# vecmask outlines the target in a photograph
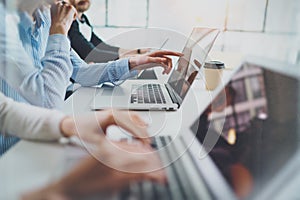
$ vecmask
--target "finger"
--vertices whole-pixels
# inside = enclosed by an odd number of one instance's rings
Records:
[[[165,73],[168,74],[169,74],[172,69],[172,59],[166,56],[164,56],[167,60],[166,65],[169,67],[167,68]]]
[[[163,74],[169,74],[170,70],[171,72],[172,66],[172,60],[170,64],[169,60],[166,59],[166,62],[160,63],[159,65],[164,68]]]
[[[145,127],[149,125],[136,113],[135,112],[131,112],[131,117],[135,123],[136,122],[138,125],[143,126]]]
[[[78,14],[77,10],[76,9],[73,5],[70,5],[72,10],[74,14],[73,15],[73,20],[75,20],[77,18]]]
[[[164,68],[163,74],[170,72],[169,65],[169,58],[165,57],[150,57],[149,60],[149,62],[156,63],[160,66]]]
[[[163,170],[159,170],[159,171],[148,173],[144,175],[143,179],[144,179],[156,182],[162,184],[166,184],[167,182],[167,178],[166,174]]]
[[[200,69],[202,66],[202,64],[196,59],[194,59],[194,62],[196,66]]]
[[[149,139],[149,135],[146,129],[144,128],[138,128],[135,127],[127,129],[134,137],[140,140],[145,144],[149,145],[151,142],[150,137]]]
[[[56,11],[55,16],[57,16],[60,12],[61,14],[61,12],[63,9],[63,5],[62,1],[60,1],[55,4],[50,7],[54,7],[54,8]]]
[[[59,1],[58,0],[57,5],[62,6],[66,5],[68,3],[64,1]]]
[[[161,63],[160,66],[164,68],[164,71],[161,73],[165,74],[168,74],[170,70],[169,71],[169,66],[163,63]]]
[[[149,57],[148,59],[148,63],[164,63],[168,60],[164,57]]]
[[[162,51],[157,51],[149,54],[149,56],[153,56],[156,57],[169,55],[170,56],[180,56],[178,57],[184,56],[184,54],[177,52],[172,51],[160,50]]]
[[[110,142],[115,145],[119,148],[127,152],[139,154],[145,154],[154,152],[156,150],[152,149],[149,145],[143,145],[140,143],[129,143],[126,141],[119,141],[115,142]]]
[[[168,61],[166,58],[166,61],[162,63],[161,64],[161,65],[164,69],[163,74],[167,74],[169,67]]]
[[[53,4],[50,9],[51,13],[51,17],[56,16],[57,10],[57,5]]]
[[[143,120],[137,116],[138,115],[127,111],[113,111],[113,117],[116,125],[117,125],[129,132],[135,137],[141,140],[143,143],[148,144],[151,142],[149,138],[149,135],[147,131],[147,126],[144,125],[147,123],[143,122],[143,123],[142,122]],[[136,119],[138,119],[138,123],[141,123],[143,124],[141,125],[141,126],[134,121]],[[133,118],[131,117],[134,116]]]
[[[69,15],[71,14],[74,15],[72,14],[76,12],[76,9],[71,5],[66,3],[65,2],[62,6],[66,14]]]
[[[144,146],[145,145],[149,145],[151,142],[151,138],[150,140],[148,132],[146,128],[142,128],[130,127],[132,128],[121,127],[123,128],[127,131],[130,132],[133,137],[138,140],[142,142]]]

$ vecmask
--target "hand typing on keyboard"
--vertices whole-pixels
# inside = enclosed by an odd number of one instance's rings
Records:
[[[87,157],[83,160],[66,175],[59,180],[45,187],[26,194],[21,197],[25,200],[38,199],[85,199],[97,193],[98,194],[102,192],[112,192],[119,190],[133,182],[144,180],[165,184],[166,182],[166,175],[162,167],[159,157],[149,146],[141,145],[128,144],[125,142],[112,142],[102,137],[101,143],[97,149],[92,149],[91,155]]]
[[[172,68],[172,59],[169,57],[167,56],[183,56],[183,54],[181,53],[170,51],[164,51],[160,50],[162,51],[158,51],[139,56],[131,57],[129,60],[130,70],[142,70],[159,66],[164,68],[163,74],[169,74]]]
[[[81,139],[85,140],[88,142],[92,142],[98,139],[99,135],[106,134],[107,128],[112,125],[115,125],[125,130],[135,137],[142,141],[144,143],[149,145],[150,141],[147,130],[148,126],[135,112],[114,110],[106,110],[102,111],[73,117],[68,117],[63,120],[61,124],[61,128],[62,132],[66,137],[77,136]]]

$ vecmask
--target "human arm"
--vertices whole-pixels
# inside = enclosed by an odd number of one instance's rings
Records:
[[[63,102],[66,89],[70,81],[64,77],[70,77],[72,73],[72,68],[70,60],[70,54],[69,50],[70,46],[69,42],[66,36],[60,35],[54,35],[49,37],[45,55],[40,62],[44,65],[42,69],[35,65],[33,58],[30,57],[22,45],[22,42],[19,37],[18,18],[16,15],[11,15],[7,17],[7,25],[6,36],[0,29],[0,40],[1,44],[7,44],[5,45],[1,45],[0,49],[5,48],[4,52],[0,54],[0,78],[6,82],[11,87],[15,90],[30,103],[38,106],[52,108],[60,108]]]
[[[74,49],[79,56],[87,62],[101,63],[110,61],[115,60],[119,58],[118,52],[119,48],[111,46],[105,43],[93,33],[92,32],[92,36],[91,41],[88,41],[82,34],[79,29],[79,25],[77,20],[75,20],[72,24],[68,34],[70,39],[72,48]]]
[[[131,133],[135,137],[140,139],[145,143],[149,143],[147,130],[147,126],[136,113],[114,110],[109,110],[81,115],[71,117],[65,115],[59,111],[46,109],[33,106],[22,103],[16,102],[0,93],[0,132],[18,137],[22,139],[54,141],[64,136],[65,137],[77,136],[87,141],[92,141],[98,136],[106,133],[107,126],[116,125]]]
[[[143,55],[131,57],[129,60],[130,66],[130,70],[142,70],[155,67],[159,67],[157,66],[164,68],[163,74],[169,74],[172,69],[172,59],[169,57],[167,56],[179,56],[177,57],[183,56],[183,54],[178,52],[159,50],[161,51],[157,51]]]
[[[83,160],[62,178],[55,182],[42,188],[36,190],[23,195],[23,200],[38,200],[42,199],[46,200],[59,199],[85,199],[101,192],[115,192],[135,181],[153,181],[162,184],[166,184],[166,175],[162,168],[162,166],[157,154],[151,148],[137,145],[131,145],[119,142],[115,143],[103,140],[99,146],[99,148],[93,151],[88,157]]]
[[[150,68],[159,66],[165,69],[163,73],[168,74],[172,68],[172,60],[167,56],[182,56],[182,54],[180,53],[169,51],[158,51],[147,54],[119,60],[106,63],[87,64],[82,60],[79,57],[75,52],[71,52],[71,57],[72,63],[74,67],[74,71],[72,77],[76,82],[84,86],[92,86],[100,84],[106,82],[110,82],[116,85],[120,83],[121,81],[138,74],[139,71]]]
[[[120,58],[124,58],[128,57],[137,56],[143,54],[149,53],[152,49],[151,48],[133,49],[126,49],[120,48],[118,53]]]
[[[99,37],[94,33],[93,28],[89,21],[88,17],[86,15],[82,14],[81,18],[82,22],[78,19],[73,22],[68,34],[70,39],[72,48],[78,53],[78,55],[88,63],[92,62],[95,63],[100,63],[112,61],[121,58],[126,58],[131,56],[135,56],[135,55],[148,53],[151,49],[150,48],[138,49],[126,49],[115,46],[110,45],[105,42]],[[81,23],[89,27],[91,32],[91,38],[86,38],[80,30]]]
[[[107,128],[112,125],[116,125],[126,131],[124,134],[130,134],[141,141],[145,144],[149,144],[150,142],[149,136],[147,131],[148,125],[140,118],[138,114],[134,112],[114,110],[106,110],[80,115],[76,115],[72,117],[63,118],[65,119],[61,123],[61,130],[66,137],[76,136],[83,140],[87,142],[92,142],[98,135],[102,135],[106,134]]]
[[[151,48],[127,49],[114,46],[110,45],[106,43],[101,39],[93,32],[92,33],[91,41],[89,42],[93,47],[94,48],[89,50],[89,54],[86,54],[84,57],[87,62],[96,62],[94,63],[101,62],[106,62],[119,59],[126,58],[139,55],[148,53],[152,50]],[[80,56],[81,57],[80,53],[77,52]],[[78,21],[77,24],[78,26]],[[78,31],[79,33],[79,28]],[[72,39],[71,42],[72,44]]]
[[[5,32],[2,28],[0,31],[0,40],[1,44],[0,49],[0,71],[1,69],[0,78],[3,80],[21,96],[28,102],[38,106],[52,108],[61,108],[64,98],[66,89],[69,83],[69,77],[71,77],[72,71],[72,65],[70,59],[70,45],[67,37],[62,34],[54,34],[48,37],[49,29],[39,29],[42,30],[38,34],[42,37],[44,43],[36,43],[36,39],[32,43],[31,37],[21,24],[23,23],[25,17],[30,17],[23,12],[18,16],[17,14],[11,13],[6,16],[6,24],[1,25],[1,27],[7,27]],[[31,55],[31,52],[35,52],[34,44],[38,48],[45,46],[44,54],[39,52]],[[47,8],[42,14],[47,18],[49,10]],[[41,54],[46,56],[40,58]]]
[[[73,71],[72,78],[75,82],[83,86],[92,86],[101,84],[105,82],[109,82],[117,85],[127,78],[135,76],[138,72],[133,70],[130,73],[129,68],[128,59],[123,59],[106,63],[102,63],[88,64],[79,57],[73,49],[71,52],[71,59],[73,67]]]
[[[143,54],[149,53],[152,49],[151,48],[133,49],[127,49],[114,46],[110,45],[106,43],[93,32],[92,33],[91,43],[95,46],[93,51],[90,51],[90,55],[86,57],[88,62],[106,62],[118,59],[126,58],[138,55]],[[109,55],[105,55],[105,53],[109,53]],[[101,56],[101,51],[103,54],[103,56]],[[97,55],[99,55],[99,58],[97,58]],[[101,60],[97,61],[97,59]]]
[[[22,139],[39,140],[50,141],[54,141],[58,139],[63,136],[60,130],[60,123],[66,116],[60,112],[55,110],[50,110],[42,108],[36,107],[22,103],[15,102],[11,99],[6,97],[0,92],[0,133],[16,136]]]

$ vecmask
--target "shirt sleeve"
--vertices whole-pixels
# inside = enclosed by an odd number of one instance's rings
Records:
[[[72,24],[70,29],[68,33],[71,43],[72,48],[74,49],[79,56],[87,62],[101,63],[106,62],[107,62],[118,59],[119,57],[118,50],[119,52],[119,47],[117,47],[111,46],[105,43],[92,32],[92,36],[91,41],[88,41],[79,30],[79,23],[76,19]]]
[[[136,76],[139,73],[135,70],[129,71],[129,59],[123,59],[106,63],[87,64],[82,60],[79,57],[73,50],[71,53],[71,59],[74,69],[72,79],[83,86],[93,86],[101,84],[107,82],[113,83],[114,85],[118,85],[128,78]]]
[[[3,133],[18,137],[22,139],[53,141],[57,140],[62,137],[60,130],[60,124],[61,120],[66,116],[58,111],[35,107],[33,106],[21,103],[15,102],[13,100],[6,97],[0,92],[0,132]]]
[[[93,62],[106,62],[119,59],[119,49],[121,48],[114,46],[112,46],[106,43],[101,39],[93,32],[92,31],[92,36],[91,40],[92,44],[96,47],[93,51],[92,50],[86,58],[87,63],[88,62],[92,61]]]
[[[82,59],[85,59],[94,48],[95,50],[95,46],[90,42],[80,33],[79,28],[78,21],[76,20],[74,20],[68,33],[68,35],[70,39],[72,48],[73,48]],[[95,62],[94,60],[93,62]]]
[[[10,16],[7,20],[11,23],[6,25],[7,30],[4,32],[0,30],[0,38],[1,48],[5,48],[4,53],[0,53],[0,77],[4,80],[31,104],[33,104],[41,107],[54,108],[61,108],[63,104],[67,86],[73,71],[72,64],[70,60],[70,43],[67,36],[56,34],[58,35],[51,35],[48,39],[45,55],[43,58],[31,58],[25,50],[22,45],[19,34],[17,16]],[[36,67],[33,62],[33,59],[41,59],[42,68]],[[4,46],[1,44],[7,44]]]

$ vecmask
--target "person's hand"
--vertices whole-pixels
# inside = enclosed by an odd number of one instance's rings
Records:
[[[119,51],[119,58],[124,58],[140,55],[148,53],[153,50],[150,48],[135,49],[131,50],[125,49],[120,48]]]
[[[73,21],[75,20],[77,13],[76,9],[71,5],[70,4],[63,1],[59,1],[56,3],[51,5],[51,20],[50,35],[55,34],[60,34],[67,35]]]
[[[171,51],[167,51],[161,50],[162,51],[158,51],[146,54],[147,55],[142,55],[129,58],[130,70],[142,70],[150,68],[159,66],[164,68],[163,74],[169,74],[172,68],[172,59],[169,57],[167,56],[183,56],[183,54],[181,53]]]
[[[106,192],[114,192],[121,189],[132,182],[135,181],[147,180],[156,182],[162,184],[166,184],[166,175],[162,168],[162,166],[157,154],[149,147],[141,145],[130,145],[123,142],[111,143],[105,140],[104,139],[99,149],[92,153],[94,157],[90,156],[83,160],[70,172],[60,180],[44,188],[27,194],[23,196],[24,200],[31,199],[29,200],[45,199],[84,199],[96,193]]]
[[[62,134],[67,137],[70,137],[74,135],[78,136],[88,142],[92,142],[93,140],[97,140],[99,134],[105,134],[107,128],[111,125],[116,125],[124,129],[130,133],[135,137],[141,140],[145,143],[150,143],[150,141],[147,130],[147,125],[135,112],[114,110],[106,110],[83,115],[72,117],[67,117],[62,120],[60,127]]]

